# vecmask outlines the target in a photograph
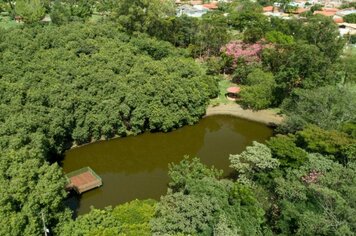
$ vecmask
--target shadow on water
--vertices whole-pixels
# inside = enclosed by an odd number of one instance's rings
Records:
[[[71,190],[68,194],[66,200],[65,198],[64,204],[72,210],[72,218],[75,219],[78,215],[78,210],[80,209],[80,205],[81,195],[77,194],[75,191]]]
[[[178,163],[186,155],[199,157],[206,165],[213,165],[217,168],[224,170],[224,177],[232,172],[229,166],[229,154],[236,154],[244,150],[246,146],[251,144],[253,140],[263,142],[272,135],[272,129],[261,124],[229,116],[219,116],[205,117],[196,125],[184,127],[168,133],[145,133],[140,135],[97,142],[67,151],[63,163],[63,169],[66,173],[89,165],[103,180],[103,186],[85,193],[81,197],[69,198],[67,204],[76,210],[76,214],[82,214],[88,212],[92,204],[97,208],[102,208],[108,205],[115,205],[135,199],[145,199],[149,198],[158,199],[167,192],[168,174],[168,163]]]

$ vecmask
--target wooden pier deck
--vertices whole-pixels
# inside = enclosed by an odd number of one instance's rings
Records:
[[[72,189],[76,191],[79,194],[101,186],[102,184],[102,179],[89,167],[85,167],[78,170],[69,173],[65,175],[68,181],[67,187],[65,188],[69,190]]]

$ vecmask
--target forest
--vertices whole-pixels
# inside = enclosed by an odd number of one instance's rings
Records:
[[[0,1],[0,10],[8,12],[11,18],[21,14],[24,22],[16,27],[0,28],[0,235],[43,235],[43,214],[51,235],[215,235],[219,236],[248,235],[354,235],[356,231],[356,96],[356,54],[350,38],[340,37],[337,27],[329,17],[310,14],[300,19],[269,18],[262,14],[263,1],[240,0],[219,4],[219,8],[198,18],[184,16],[176,17],[172,1],[148,0],[95,1],[76,0],[54,1],[28,0]],[[264,144],[255,142],[239,154],[232,153],[229,158],[234,174],[232,178],[224,178],[221,170],[200,163],[199,157],[190,157],[169,166],[169,182],[166,194],[159,200],[136,200],[103,209],[93,209],[88,213],[73,219],[71,210],[64,204],[67,194],[64,188],[66,181],[60,163],[63,153],[73,145],[80,145],[98,140],[159,131],[167,132],[198,122],[205,114],[206,108],[219,93],[219,82],[227,76],[241,87],[241,106],[248,109],[278,108],[287,117],[275,130],[275,135]],[[53,21],[49,24],[39,21],[48,13]],[[93,17],[100,11],[100,18]]]

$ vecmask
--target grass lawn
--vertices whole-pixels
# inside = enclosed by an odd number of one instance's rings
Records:
[[[237,85],[231,82],[232,81],[225,79],[223,79],[219,81],[219,94],[217,98],[213,99],[210,100],[210,105],[217,106],[215,105],[223,104],[236,103],[233,101],[231,101],[227,99],[225,95],[226,93],[227,88],[232,86],[236,86]]]

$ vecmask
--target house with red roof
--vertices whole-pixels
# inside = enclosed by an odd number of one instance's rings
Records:
[[[291,13],[299,15],[300,14],[308,11],[311,9],[305,8],[298,8],[296,9]]]
[[[334,16],[336,13],[337,12],[340,10],[336,8],[324,8],[320,11],[316,11],[315,10],[314,15],[319,14],[326,16]]]
[[[210,10],[214,10],[218,9],[218,6],[216,2],[212,2],[212,3],[203,4],[202,6]]]
[[[274,8],[273,6],[265,6],[267,7],[263,7],[263,12],[273,12]]]

